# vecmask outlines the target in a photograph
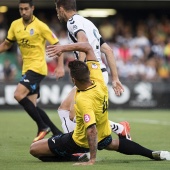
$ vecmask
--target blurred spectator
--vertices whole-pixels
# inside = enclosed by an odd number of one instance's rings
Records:
[[[128,17],[119,13],[113,17],[103,18],[91,18],[96,25],[98,27],[103,38],[111,47],[113,49],[120,78],[132,80],[156,81],[159,80],[170,80],[170,17],[164,14],[155,15],[154,13],[148,14],[147,18],[140,18],[140,14],[136,19],[129,15]],[[53,15],[39,12],[38,17],[49,25],[49,26],[57,36],[59,39],[61,44],[68,44],[67,33],[64,25],[61,24],[57,18],[56,13]],[[6,35],[7,25],[6,19],[3,14],[0,13],[0,41],[4,40]],[[47,62],[49,73],[49,78],[54,78],[53,76],[54,70],[57,64],[55,60],[47,58]],[[69,74],[68,63],[69,61],[74,59],[73,53],[65,53],[65,58],[64,60],[65,64],[66,76],[62,79],[69,79],[67,75]],[[19,70],[21,70],[22,62],[22,58],[19,52],[13,50],[13,52],[17,52],[17,66],[19,66]],[[0,58],[0,79],[4,78],[3,77],[3,64]]]
[[[7,25],[4,14],[0,13],[0,43],[3,42],[4,38],[5,39],[7,32]]]
[[[114,37],[115,29],[114,27],[108,19],[106,17],[106,20],[105,18],[99,27],[100,34],[101,34],[104,40],[108,42],[108,41],[112,41],[113,37]]]
[[[15,65],[10,62],[10,60],[6,59],[4,62],[3,72],[4,74],[4,80],[7,82],[14,80],[15,80],[15,77],[17,73],[17,69]]]

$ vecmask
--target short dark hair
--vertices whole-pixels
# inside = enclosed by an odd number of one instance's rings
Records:
[[[19,3],[27,3],[31,6],[33,6],[33,1],[31,0],[19,0]]]
[[[89,81],[90,73],[90,72],[87,66],[84,62],[77,60],[73,60],[75,61],[70,61],[68,65],[69,69],[70,69],[70,73],[71,77],[80,82],[80,83],[84,83]]]
[[[58,8],[62,6],[66,11],[70,11],[71,10],[76,11],[76,1],[74,0],[55,0],[55,2],[57,6],[57,8]]]

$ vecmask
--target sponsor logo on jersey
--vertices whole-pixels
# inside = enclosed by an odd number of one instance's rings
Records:
[[[30,31],[30,35],[33,35],[34,33],[34,29],[31,29]]]
[[[92,67],[93,69],[97,69],[99,67],[94,63],[92,63]]]
[[[87,114],[85,114],[84,116],[84,120],[87,124],[90,120],[90,116]]]

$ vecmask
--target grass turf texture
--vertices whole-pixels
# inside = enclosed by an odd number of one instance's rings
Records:
[[[124,169],[129,170],[166,170],[170,169],[170,161],[154,161],[144,157],[140,156],[130,156],[121,154],[116,152],[108,151],[98,151],[97,156],[97,161],[95,165],[91,166],[72,166],[73,162],[63,163],[44,163],[33,157],[29,153],[29,148],[31,143],[37,132],[37,128],[35,124],[25,112],[21,110],[7,111],[0,110],[0,170],[29,170],[33,169],[36,170],[55,170],[60,169],[65,170],[69,169],[70,170],[74,169],[75,170],[81,169],[82,170],[86,169],[91,170],[107,170],[111,169],[118,170]],[[132,140],[139,143],[144,146],[154,150],[170,150],[170,112],[167,110],[117,110],[115,111],[109,111],[109,119],[118,122],[125,120],[129,121],[131,126],[131,132]],[[47,111],[49,116],[61,130],[61,124],[56,111]],[[111,135],[115,138],[117,138],[115,134]],[[51,136],[50,132],[47,137]]]

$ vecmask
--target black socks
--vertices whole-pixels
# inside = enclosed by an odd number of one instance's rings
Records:
[[[50,119],[48,116],[41,108],[37,107],[36,106],[38,113],[39,111],[39,114],[43,120],[50,128],[53,134],[54,135],[58,135],[63,134],[54,124]]]
[[[36,108],[32,102],[26,97],[22,99],[19,103],[19,104],[23,106],[25,110],[30,116],[37,124],[38,128],[38,131],[40,131],[48,127],[44,122],[38,112]]]
[[[143,147],[143,146],[140,145],[132,141],[125,139],[120,139],[119,142],[119,149],[116,151],[127,155],[139,155],[150,158],[150,159],[154,159],[152,155],[152,153],[153,151]]]

